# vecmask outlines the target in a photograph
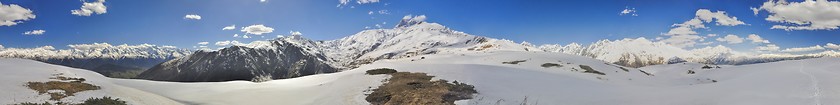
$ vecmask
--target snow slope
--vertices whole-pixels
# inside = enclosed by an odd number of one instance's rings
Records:
[[[26,102],[39,103],[48,101],[49,95],[40,95],[35,91],[23,86],[28,82],[47,82],[55,74],[63,74],[63,76],[76,78],[80,77],[86,79],[85,83],[96,85],[102,88],[99,90],[85,91],[77,93],[73,96],[67,97],[60,101],[67,102],[79,103],[89,98],[99,98],[105,96],[117,98],[127,101],[129,104],[146,105],[178,105],[179,103],[164,97],[136,89],[114,84],[113,81],[118,79],[107,78],[101,75],[91,71],[49,64],[31,60],[21,59],[2,58],[0,61],[0,74],[4,74],[0,78],[0,90],[0,104],[14,104]]]
[[[462,104],[518,104],[522,103],[537,104],[603,104],[646,105],[677,104],[686,105],[729,104],[754,104],[773,105],[812,104],[818,102],[824,104],[839,104],[837,93],[840,85],[830,84],[831,81],[839,81],[838,70],[840,58],[823,58],[734,66],[723,65],[718,69],[702,69],[691,75],[683,74],[686,69],[695,69],[704,65],[695,63],[660,65],[624,71],[617,66],[598,60],[574,55],[539,52],[500,51],[487,53],[476,52],[456,54],[442,54],[411,57],[403,59],[383,60],[342,72],[316,75],[257,83],[241,81],[204,83],[187,83],[155,82],[143,80],[116,80],[118,84],[136,88],[165,96],[184,103],[213,105],[232,104],[365,104],[364,91],[379,85],[388,76],[378,75],[364,75],[365,70],[380,68],[391,68],[401,71],[429,73],[439,79],[454,80],[475,86],[479,93],[474,99],[458,102]],[[579,65],[587,65],[606,74],[601,75],[572,70],[579,69]],[[539,65],[558,61],[563,67],[544,68]],[[505,61],[527,60],[518,64],[501,64]],[[649,76],[638,70],[650,71],[654,76]]]
[[[389,76],[383,75],[364,75],[365,70],[380,68],[392,68],[400,71],[428,73],[438,79],[444,79],[474,85],[479,93],[473,99],[457,102],[461,104],[544,104],[553,105],[562,104],[611,105],[615,104],[630,105],[663,105],[677,104],[681,105],[736,104],[786,105],[813,104],[840,104],[840,84],[833,84],[832,81],[840,81],[840,58],[819,58],[734,66],[726,65],[712,69],[697,69],[705,64],[691,63],[682,63],[652,66],[636,69],[617,66],[603,61],[580,56],[557,53],[513,51],[494,51],[492,52],[470,52],[416,56],[397,59],[382,60],[341,72],[315,75],[256,83],[244,81],[185,83],[122,79],[108,79],[88,71],[55,66],[31,61],[16,59],[2,59],[3,73],[23,75],[21,76],[1,77],[5,79],[35,81],[56,72],[51,70],[73,73],[81,77],[90,78],[90,82],[103,86],[105,90],[81,94],[97,93],[111,95],[137,103],[148,104],[142,102],[162,102],[155,100],[151,101],[145,98],[161,96],[186,104],[224,105],[235,104],[261,105],[265,104],[315,105],[355,105],[368,104],[364,99],[366,91],[381,84]],[[34,92],[19,85],[24,81],[13,82],[3,81],[3,90],[16,90],[6,94],[30,94],[30,96],[18,95],[4,96],[5,99],[24,100],[46,99],[43,95],[32,99]],[[582,71],[580,65],[586,65],[605,74],[586,73]],[[118,93],[112,90],[121,89],[139,89],[130,95]],[[546,63],[557,63],[563,67],[540,67]],[[505,64],[501,62],[526,60],[517,64]],[[695,74],[687,74],[686,70],[695,70]],[[30,69],[34,72],[18,71],[21,69]],[[28,68],[35,65],[41,69]],[[654,76],[647,75],[641,71],[647,72]],[[131,96],[144,98],[131,99]],[[11,65],[24,65],[19,67]]]

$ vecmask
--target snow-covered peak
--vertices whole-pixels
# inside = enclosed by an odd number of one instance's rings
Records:
[[[426,16],[424,15],[420,15],[416,16],[406,15],[408,16],[404,16],[400,22],[396,26],[397,28],[402,27],[407,27],[415,25],[422,23],[424,23],[426,19]]]

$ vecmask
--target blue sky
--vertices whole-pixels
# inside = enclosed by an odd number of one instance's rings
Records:
[[[49,45],[64,49],[69,44],[99,43],[104,42],[112,44],[140,44],[144,43],[177,46],[181,48],[191,48],[199,42],[210,42],[210,47],[215,41],[234,40],[245,42],[275,38],[278,35],[288,35],[290,30],[302,32],[305,37],[317,40],[329,40],[344,37],[384,22],[383,28],[392,28],[404,15],[427,15],[427,21],[442,24],[453,29],[476,35],[513,40],[518,42],[527,41],[536,44],[567,44],[573,42],[587,44],[604,39],[615,39],[645,37],[651,39],[662,37],[671,29],[673,24],[678,24],[692,19],[700,8],[715,11],[725,11],[728,16],[734,17],[747,24],[734,26],[719,26],[712,22],[704,24],[709,28],[695,29],[701,37],[711,33],[719,36],[705,38],[705,42],[716,42],[710,45],[719,44],[746,51],[763,44],[748,43],[730,44],[715,41],[715,38],[731,34],[744,38],[749,34],[756,34],[782,48],[803,47],[833,43],[840,43],[840,33],[836,30],[793,30],[771,29],[772,25],[787,24],[767,21],[768,11],[761,11],[756,16],[750,8],[759,7],[766,1],[752,0],[614,0],[604,1],[582,0],[569,1],[565,0],[405,0],[383,0],[373,3],[359,4],[354,0],[345,5],[340,5],[339,0],[268,0],[264,3],[257,0],[109,0],[104,3],[107,8],[107,13],[88,16],[79,16],[71,14],[70,10],[79,9],[83,2],[96,2],[94,1],[60,0],[47,2],[42,0],[0,0],[3,5],[15,4],[30,10],[37,17],[12,26],[0,26],[0,45],[7,47],[33,47]],[[260,24],[273,28],[274,32],[261,35],[253,35],[248,39],[231,37],[235,34],[244,35],[239,29],[244,26]],[[33,30],[46,30],[43,35],[26,35],[22,33]],[[619,14],[623,9],[635,9],[637,16]],[[189,14],[201,15],[202,19],[196,20],[183,18]],[[235,30],[221,30],[228,25],[237,25]],[[388,14],[375,13],[381,10],[386,10]],[[801,0],[791,0],[791,2],[801,2]],[[705,46],[698,45],[687,49]]]

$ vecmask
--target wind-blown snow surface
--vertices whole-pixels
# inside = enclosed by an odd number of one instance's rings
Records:
[[[832,84],[832,81],[840,81],[840,63],[840,58],[820,58],[735,66],[721,65],[722,68],[708,69],[699,69],[704,64],[690,63],[683,63],[653,66],[636,69],[630,68],[626,71],[606,62],[585,57],[565,54],[538,52],[501,52],[426,55],[401,59],[383,60],[342,72],[255,83],[244,81],[189,83],[159,82],[140,80],[114,79],[116,84],[143,90],[189,104],[223,105],[228,104],[247,104],[251,105],[270,104],[287,104],[292,105],[315,104],[339,104],[343,105],[366,104],[364,91],[378,86],[388,75],[365,75],[364,71],[377,68],[392,68],[399,71],[428,73],[436,78],[466,83],[475,86],[479,93],[474,99],[457,102],[461,104],[518,104],[522,103],[555,105],[564,104],[610,105],[614,104],[631,105],[662,105],[677,104],[682,105],[735,104],[786,105],[813,104],[818,102],[822,104],[840,104],[840,84]],[[606,75],[601,75],[571,70],[580,69],[579,65],[587,65]],[[556,63],[564,66],[546,68],[539,66],[545,63]],[[527,60],[518,64],[504,64],[500,62]],[[651,72],[653,76],[644,75],[640,70]],[[694,70],[696,74],[687,74],[686,70]]]
[[[179,103],[164,97],[157,95],[132,88],[119,85],[113,83],[115,79],[107,78],[101,75],[91,71],[49,64],[31,60],[21,59],[0,58],[0,73],[4,76],[0,76],[0,97],[0,104],[16,104],[25,102],[40,103],[46,102],[50,98],[48,94],[39,95],[36,91],[23,86],[28,82],[43,82],[52,81],[48,78],[52,78],[54,74],[63,74],[63,76],[75,78],[84,78],[86,83],[100,86],[101,90],[96,90],[84,91],[77,93],[73,96],[67,97],[61,100],[63,102],[80,103],[89,98],[100,98],[104,96],[112,97],[127,101],[129,104],[148,105],[178,105]]]

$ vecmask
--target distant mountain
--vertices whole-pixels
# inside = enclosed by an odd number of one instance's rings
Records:
[[[686,50],[679,48],[660,42],[654,42],[644,38],[636,38],[638,39],[603,40],[594,43],[582,48],[580,44],[574,43],[565,46],[553,44],[539,46],[540,49],[549,52],[557,52],[584,56],[606,61],[616,64],[631,67],[642,67],[650,65],[666,64],[671,60],[678,60],[673,62],[680,62],[680,60],[691,62],[710,64],[740,65],[790,60],[825,57],[840,57],[840,53],[833,51],[827,51],[819,53],[799,55],[785,54],[766,54],[754,55],[737,52],[727,47],[718,45],[713,47],[712,46],[690,50]]]
[[[84,44],[68,45],[69,49],[57,50],[51,46],[45,46],[37,48],[23,49],[25,48],[6,48],[0,49],[0,58],[20,58],[37,60],[43,62],[90,70],[94,71],[103,75],[111,77],[130,78],[137,73],[141,72],[159,63],[182,56],[190,54],[189,50],[176,48],[171,46],[159,46],[147,44],[133,45],[126,45],[126,44],[114,46],[107,43],[96,43],[92,44]]]

